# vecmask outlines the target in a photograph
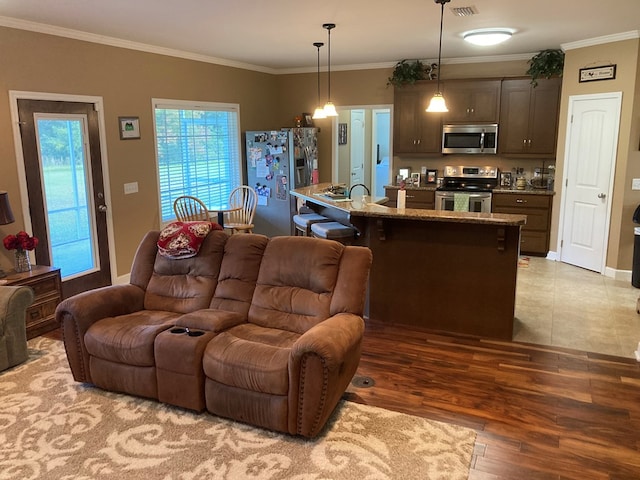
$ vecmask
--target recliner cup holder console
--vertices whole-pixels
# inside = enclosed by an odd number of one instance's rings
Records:
[[[170,333],[175,334],[185,334],[185,332],[188,336],[195,337],[201,336],[205,333],[204,331],[194,330],[190,330],[189,328],[175,327],[170,330]]]

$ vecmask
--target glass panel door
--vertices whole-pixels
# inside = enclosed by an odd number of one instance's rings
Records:
[[[87,147],[87,120],[85,115],[35,114],[36,134],[41,172],[46,224],[49,235],[49,251],[52,264],[60,267],[63,281],[98,270],[99,262],[97,252],[95,217],[91,214],[94,210],[91,186],[91,164]]]

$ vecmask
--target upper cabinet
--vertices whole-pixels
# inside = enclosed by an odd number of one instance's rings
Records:
[[[443,115],[443,123],[498,123],[500,107],[501,80],[488,80],[448,80],[444,82],[443,92],[449,112]]]
[[[502,81],[500,108],[500,121],[498,137],[500,154],[521,157],[550,158],[555,157],[557,136],[561,83],[561,79],[557,78],[538,80],[538,87],[531,86],[531,79],[527,77],[518,79],[506,79]]]
[[[413,84],[394,88],[394,125],[393,132],[394,140],[393,147],[395,155],[416,154],[428,154],[441,153],[441,124],[442,114],[426,113],[426,109],[432,96],[436,93],[437,83],[429,80]]]

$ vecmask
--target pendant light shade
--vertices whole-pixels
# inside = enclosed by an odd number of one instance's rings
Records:
[[[438,65],[437,86],[437,90],[429,105],[426,110],[426,112],[433,113],[441,113],[448,112],[445,100],[439,89],[441,72],[441,59],[442,41],[443,25],[444,5],[451,0],[434,0],[436,4],[441,4],[440,34],[439,39]]]
[[[426,111],[430,113],[443,113],[448,112],[448,108],[447,108],[445,100],[441,93],[438,91],[431,99]]]
[[[325,44],[321,42],[316,42],[312,44],[317,48],[317,96],[318,94],[317,102],[317,106],[314,111],[312,118],[315,119],[322,119],[326,118],[326,115],[322,106],[321,107],[320,92],[320,48]]]
[[[325,104],[323,109],[326,117],[334,117],[338,116],[336,109],[334,105],[331,101],[331,94],[330,96],[331,88],[331,48],[330,39],[331,31],[336,25],[332,23],[327,23],[322,26],[327,30],[328,36],[328,92],[327,103]]]

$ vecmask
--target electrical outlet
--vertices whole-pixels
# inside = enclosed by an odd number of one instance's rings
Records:
[[[138,191],[138,183],[136,182],[132,182],[130,183],[125,183],[124,186],[124,194],[128,194],[137,193]]]
[[[633,178],[632,181],[632,190],[640,190],[640,178]]]

